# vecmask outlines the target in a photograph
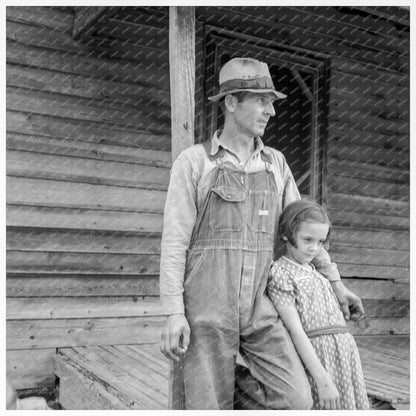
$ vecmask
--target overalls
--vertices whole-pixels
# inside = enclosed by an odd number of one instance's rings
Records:
[[[211,188],[198,215],[187,256],[184,286],[185,313],[191,329],[190,343],[184,361],[185,409],[234,409],[234,391],[240,408],[263,409],[309,409],[312,405],[310,389],[305,372],[288,333],[284,327],[266,293],[266,286],[273,253],[273,242],[275,229],[281,210],[281,197],[271,170],[269,156],[262,151],[262,157],[266,167],[264,171],[249,173],[232,169],[222,162],[222,149],[214,156],[209,155],[210,141],[203,144],[209,158],[217,163]],[[250,372],[242,367],[236,374],[236,357],[239,350]]]

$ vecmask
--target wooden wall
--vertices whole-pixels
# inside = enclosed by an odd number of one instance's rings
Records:
[[[114,35],[111,43],[98,32],[89,40],[73,40],[74,9],[61,7],[7,7],[7,321],[7,371],[18,389],[54,386],[51,357],[57,347],[113,343],[149,342],[159,338],[161,308],[157,299],[160,244],[163,206],[171,162],[168,39],[168,24],[154,16],[138,16],[131,44],[118,40],[116,30],[123,30],[123,11],[107,24]]]

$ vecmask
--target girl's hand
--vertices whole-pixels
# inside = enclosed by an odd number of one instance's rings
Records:
[[[330,410],[337,410],[341,409],[340,404],[340,400],[338,391],[335,385],[330,378],[328,374],[320,380],[316,380],[317,390],[318,388],[319,404],[321,409]]]

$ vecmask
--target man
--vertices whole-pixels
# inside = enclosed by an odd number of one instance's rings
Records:
[[[264,146],[261,140],[270,117],[275,115],[273,101],[287,96],[275,90],[267,64],[248,58],[235,58],[224,65],[220,72],[220,94],[209,98],[213,101],[221,100],[225,117],[223,130],[215,133],[211,141],[192,146],[181,153],[173,165],[165,208],[161,258],[161,296],[168,318],[162,333],[160,349],[169,358],[177,360],[182,357],[184,361],[185,409],[233,409],[235,399],[239,408],[260,409],[309,409],[312,404],[310,389],[303,367],[289,336],[265,292],[269,269],[273,256],[276,236],[275,229],[283,207],[300,197],[291,172],[282,154],[276,150]],[[341,281],[335,264],[331,263],[327,253],[323,248],[314,261],[316,268],[329,279],[348,318],[349,306],[354,312],[354,317],[360,317],[364,312],[359,298],[345,288]],[[239,351],[247,367],[236,366],[236,356]]]

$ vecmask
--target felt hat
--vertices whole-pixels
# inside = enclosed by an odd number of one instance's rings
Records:
[[[252,58],[233,58],[222,67],[219,74],[219,80],[220,90],[218,94],[207,98],[211,101],[217,101],[226,95],[241,91],[245,91],[257,93],[273,93],[276,97],[276,99],[282,99],[287,97],[286,95],[276,90],[272,81],[268,66],[267,64]]]

